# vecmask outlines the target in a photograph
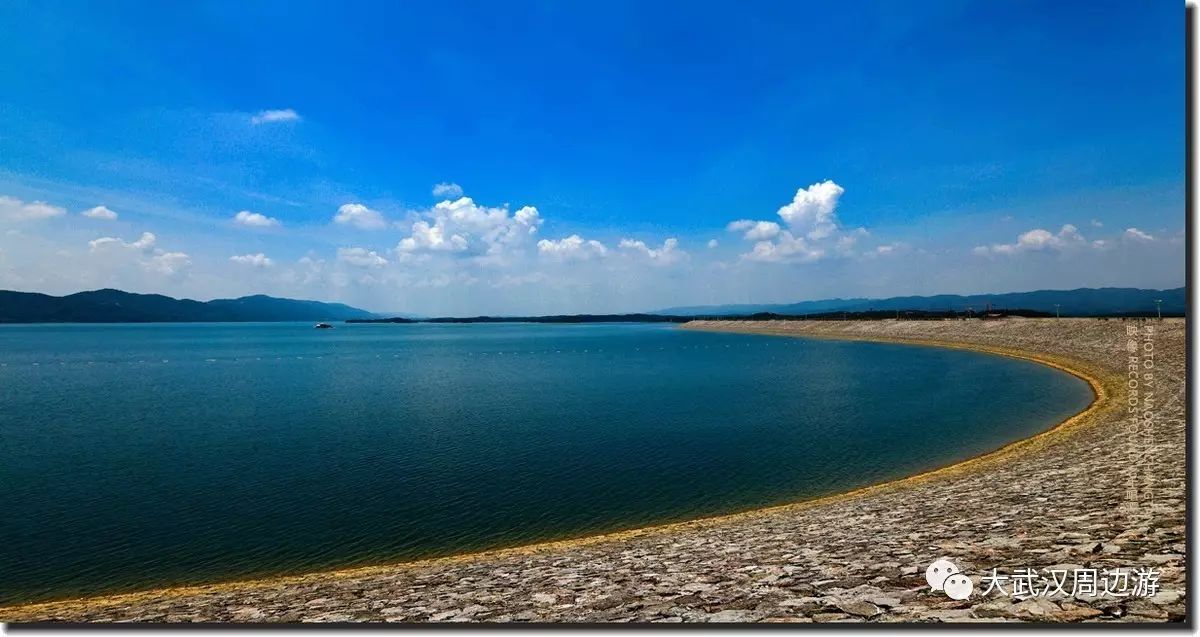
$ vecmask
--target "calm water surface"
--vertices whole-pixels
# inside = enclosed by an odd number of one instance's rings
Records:
[[[665,325],[341,325],[333,330],[314,330],[309,324],[0,325],[0,603],[400,560],[607,531],[810,498],[945,465],[1037,433],[1087,406],[1092,393],[1080,379],[1032,363],[975,353],[910,346],[692,332]]]

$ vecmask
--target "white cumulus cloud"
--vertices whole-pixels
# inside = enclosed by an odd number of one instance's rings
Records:
[[[1126,238],[1138,241],[1149,242],[1154,240],[1153,236],[1134,227],[1130,227],[1125,230],[1124,235]]]
[[[462,197],[464,191],[458,184],[451,182],[443,182],[435,185],[432,190],[432,194],[436,197],[455,198]]]
[[[726,231],[742,233],[743,239],[756,242],[751,250],[741,256],[744,260],[774,263],[805,263],[819,260],[828,255],[852,256],[859,237],[868,234],[863,227],[849,232],[842,229],[835,210],[845,189],[830,179],[797,190],[791,202],[779,208],[777,214],[782,223],[763,220],[740,219],[727,224]]]
[[[389,265],[387,259],[375,252],[361,247],[352,247],[350,248],[339,248],[337,252],[337,257],[339,261],[358,267],[379,268]]]
[[[252,266],[258,268],[265,268],[270,267],[275,263],[263,253],[257,253],[255,254],[250,254],[231,256],[230,261],[240,264]]]
[[[107,220],[114,220],[118,218],[118,214],[112,210],[103,205],[99,205],[92,208],[85,210],[80,213],[81,215],[89,218]]]
[[[446,235],[445,226],[440,224],[431,224],[423,219],[412,223],[410,236],[401,239],[396,248],[398,252],[413,252],[421,250],[448,251],[462,251],[467,249],[468,241],[464,236],[457,234]]]
[[[250,227],[275,227],[281,225],[279,220],[259,213],[243,210],[235,214],[233,220],[235,224]]]
[[[89,245],[92,251],[97,251],[112,248],[125,248],[139,251],[148,252],[154,249],[157,241],[156,237],[153,233],[147,232],[143,232],[137,241],[127,242],[121,239],[113,237],[103,237],[90,241]]]
[[[382,214],[359,203],[348,203],[339,207],[337,212],[333,219],[335,223],[352,226],[361,229],[371,230],[384,228],[387,224]]]
[[[544,239],[537,242],[538,253],[559,260],[587,260],[597,257],[604,257],[607,253],[607,249],[601,242],[594,240],[585,240],[576,233],[562,239],[556,240],[550,240]]]
[[[841,195],[846,191],[830,179],[798,190],[792,202],[780,208],[777,213],[794,233],[804,233],[808,239],[816,240],[830,236],[838,229],[838,223],[834,213]]]
[[[781,229],[779,223],[768,221],[756,221],[745,219],[730,222],[726,227],[727,231],[743,233],[743,238],[747,240],[757,241],[774,238],[780,233]]]
[[[261,111],[251,117],[251,124],[258,125],[268,123],[289,122],[301,120],[300,116],[294,109],[288,108],[286,109],[274,109]]]
[[[676,238],[667,238],[660,248],[652,248],[646,245],[643,241],[630,239],[623,239],[619,241],[618,247],[640,255],[650,260],[655,265],[668,265],[688,258],[688,254],[678,248],[678,242]]]

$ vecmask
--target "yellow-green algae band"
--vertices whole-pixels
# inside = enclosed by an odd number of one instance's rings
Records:
[[[752,517],[805,509],[907,487],[928,481],[980,470],[1052,444],[1084,429],[1109,411],[1120,408],[1119,394],[1125,389],[1121,379],[1115,374],[1097,371],[1081,360],[1020,349],[960,341],[850,334],[824,335],[710,322],[686,324],[682,328],[806,338],[894,343],[968,350],[1031,361],[1069,373],[1087,382],[1093,391],[1094,398],[1087,408],[1046,431],[961,462],[904,478],[823,497],[742,512],[589,536],[414,561],[220,583],[153,589],[138,592],[35,603],[0,608],[0,621],[21,622],[23,618],[42,617],[81,608],[94,609],[135,604],[145,601],[245,590],[280,589],[298,585],[455,563],[568,550],[577,547],[626,540],[658,534],[668,534],[732,523]]]

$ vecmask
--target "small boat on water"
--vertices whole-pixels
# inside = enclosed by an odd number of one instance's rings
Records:
[[[318,322],[314,327],[314,328],[319,329],[332,329],[333,327],[331,324],[322,322]]]

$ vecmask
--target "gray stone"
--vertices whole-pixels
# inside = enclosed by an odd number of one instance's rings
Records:
[[[853,601],[837,602],[836,607],[843,612],[853,615],[866,618],[870,618],[879,614],[883,611],[871,602],[860,600]]]
[[[725,610],[708,615],[706,621],[712,623],[737,623],[752,622],[761,617],[760,613],[744,610]]]
[[[850,618],[850,615],[843,613],[816,613],[811,616],[811,619],[815,622],[821,623],[841,621]]]

